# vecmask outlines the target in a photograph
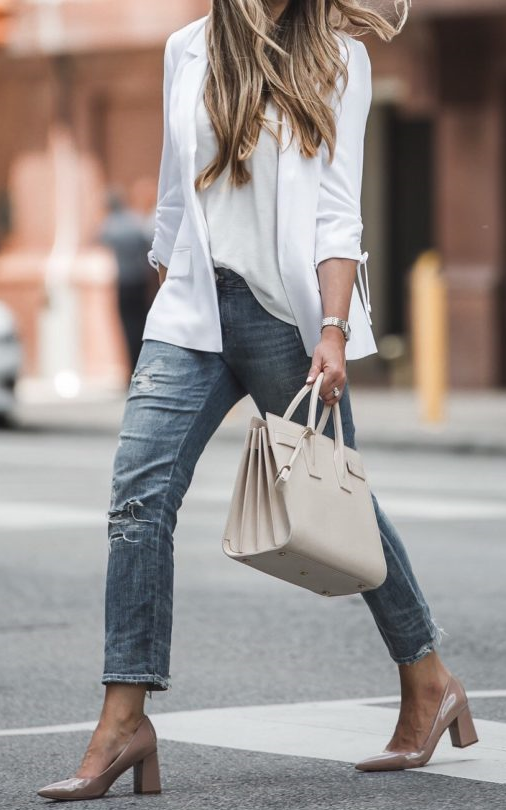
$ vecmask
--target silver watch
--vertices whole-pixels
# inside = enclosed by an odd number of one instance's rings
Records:
[[[351,333],[351,329],[349,325],[348,321],[334,316],[329,316],[322,319],[321,330],[326,326],[331,325],[340,328],[344,335],[346,341],[350,340]]]

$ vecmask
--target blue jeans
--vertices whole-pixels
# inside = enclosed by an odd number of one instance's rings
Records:
[[[223,339],[223,353],[197,351],[154,340],[145,340],[132,378],[115,458],[109,516],[109,551],[106,590],[106,627],[103,683],[146,683],[150,691],[168,689],[173,603],[173,534],[179,509],[202,451],[230,408],[249,393],[263,416],[266,411],[281,414],[305,382],[310,363],[297,328],[270,315],[257,301],[242,278],[232,271],[216,268],[216,273]],[[414,663],[432,650],[440,637],[416,580],[400,537],[372,495],[388,569],[387,579],[381,587],[363,594],[392,658],[398,663]],[[347,384],[340,402],[345,444],[355,448],[354,427]],[[307,398],[292,417],[305,425],[307,413]],[[330,418],[324,431],[333,437],[333,424]]]

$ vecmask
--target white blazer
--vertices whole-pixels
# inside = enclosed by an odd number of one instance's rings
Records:
[[[277,203],[278,224],[277,245],[280,270],[284,286],[308,356],[319,342],[322,307],[316,267],[327,258],[349,258],[357,261],[357,279],[361,294],[354,285],[349,316],[351,337],[346,346],[346,359],[356,359],[377,351],[370,324],[366,255],[362,255],[360,245],[362,226],[360,210],[364,133],[371,100],[370,61],[362,43],[347,36],[342,38],[342,49],[348,65],[349,80],[337,114],[337,145],[333,162],[329,165],[327,148],[322,146],[316,158],[306,159],[301,155],[295,140],[290,144],[290,130],[285,120],[279,159]],[[208,63],[205,33],[205,17],[172,34],[165,46],[163,95],[164,117],[164,135],[160,170],[154,242],[147,256],[155,270],[159,261],[168,268],[167,278],[160,288],[148,314],[143,337],[194,349],[221,352],[222,342],[217,293],[206,222],[195,188],[196,107],[202,91]],[[363,266],[366,278],[365,291],[361,273]]]

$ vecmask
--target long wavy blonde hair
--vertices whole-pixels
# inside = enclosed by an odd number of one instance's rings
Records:
[[[204,93],[204,101],[217,139],[218,149],[215,157],[196,179],[196,189],[200,191],[208,187],[230,166],[230,183],[239,187],[250,181],[251,175],[245,163],[256,147],[261,129],[265,124],[265,106],[268,97],[284,115],[306,158],[315,156],[322,142],[326,144],[331,160],[335,149],[337,137],[335,118],[331,103],[339,77],[343,77],[343,90],[348,80],[346,65],[342,58],[336,33],[346,31],[358,36],[373,32],[384,40],[390,40],[402,29],[407,17],[411,0],[389,0],[394,20],[356,0],[291,0],[277,22],[273,19],[268,0],[213,0],[206,31],[209,60],[209,70]]]

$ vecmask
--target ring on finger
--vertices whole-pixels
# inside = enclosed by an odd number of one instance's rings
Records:
[[[335,397],[339,397],[340,393],[340,389],[336,386],[332,389],[332,395]]]

